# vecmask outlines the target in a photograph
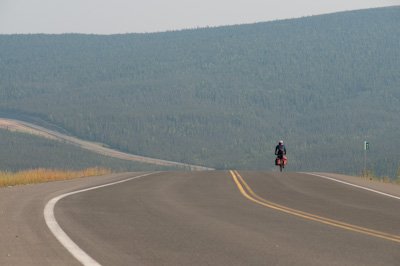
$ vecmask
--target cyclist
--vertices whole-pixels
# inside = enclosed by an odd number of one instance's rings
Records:
[[[275,151],[275,155],[277,155],[279,159],[283,160],[283,155],[286,155],[286,148],[283,144],[283,142],[284,141],[280,140],[278,145],[276,147]]]

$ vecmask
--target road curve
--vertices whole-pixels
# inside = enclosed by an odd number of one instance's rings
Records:
[[[50,231],[44,219],[43,212],[46,203],[53,198],[62,194],[78,190],[121,180],[137,175],[142,173],[133,173],[128,174],[116,174],[63,181],[59,181],[27,185],[0,188],[0,226],[1,230],[0,247],[0,265],[24,266],[29,265],[37,266],[48,265],[81,265],[58,241]]]
[[[204,172],[166,172],[154,173],[141,178],[64,197],[55,205],[55,216],[61,227],[74,242],[101,265],[397,265],[400,260],[400,187],[335,175],[296,173],[224,171],[208,171]],[[68,192],[126,179],[141,175],[140,172],[0,189],[1,226],[4,230],[4,237],[0,242],[0,265],[81,265],[56,239],[45,225],[43,214],[44,206],[50,199]],[[245,197],[240,187],[250,196]],[[377,192],[393,195],[389,197]]]

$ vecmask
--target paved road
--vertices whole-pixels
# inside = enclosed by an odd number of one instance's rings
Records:
[[[55,214],[60,225],[73,241],[101,265],[397,265],[400,260],[400,199],[317,176],[303,173],[206,171],[202,172],[168,172],[156,173],[126,182],[76,194],[60,199],[55,208]],[[0,265],[80,265],[57,241],[44,224],[43,209],[47,201],[56,196],[70,191],[140,175],[140,173],[130,173],[122,175],[117,175],[0,189],[1,228],[4,232],[0,245]],[[372,189],[379,185],[380,191],[399,197],[400,187],[365,181],[365,185]],[[338,180],[354,183],[352,177],[328,175]]]

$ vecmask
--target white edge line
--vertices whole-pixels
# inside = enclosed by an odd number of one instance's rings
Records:
[[[310,173],[306,173],[304,174],[312,175],[320,177],[331,180],[337,182],[345,184],[351,186],[366,190],[372,192],[383,195],[389,197],[394,198],[400,200],[400,197],[385,193],[375,190],[361,186],[350,183],[333,178],[328,177],[316,174]]]
[[[57,202],[61,199],[68,196],[75,194],[92,190],[121,183],[125,182],[142,177],[150,175],[155,173],[148,173],[142,175],[111,183],[93,187],[72,192],[61,195],[54,198],[49,201],[46,205],[44,209],[44,216],[46,223],[50,230],[53,234],[58,240],[75,258],[85,266],[98,266],[102,264],[100,264],[92,258],[70,239],[70,238],[62,229],[57,222],[54,213],[54,208]]]

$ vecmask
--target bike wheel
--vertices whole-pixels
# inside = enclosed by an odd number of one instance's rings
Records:
[[[283,164],[280,164],[280,172],[282,172],[283,166]]]

